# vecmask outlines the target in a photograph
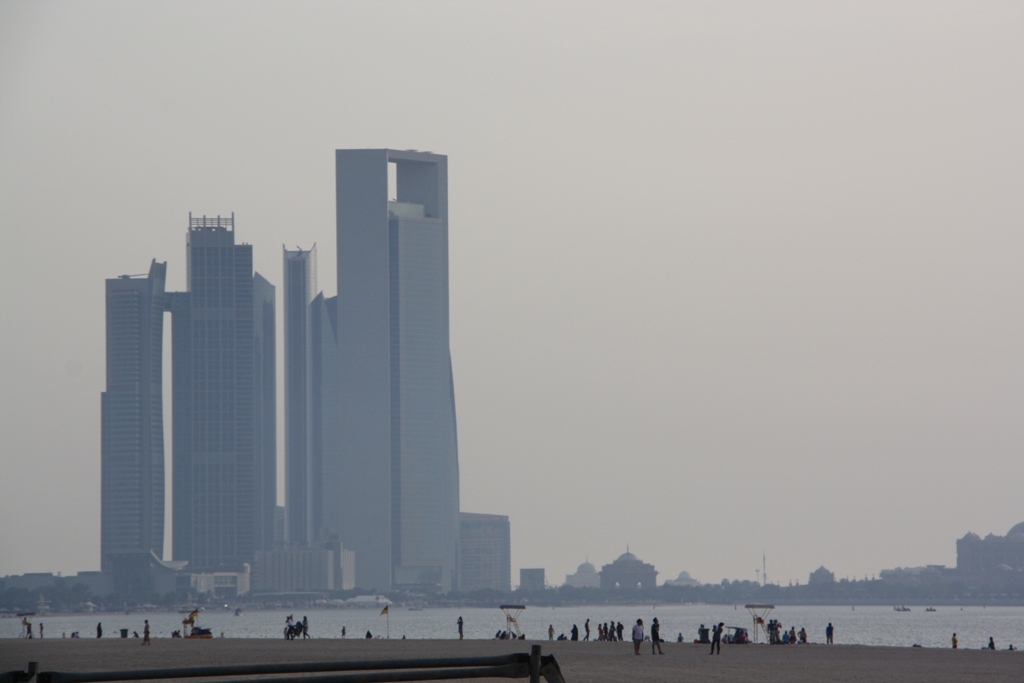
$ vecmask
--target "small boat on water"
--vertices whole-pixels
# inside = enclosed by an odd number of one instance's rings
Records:
[[[894,611],[901,612],[910,612],[911,610],[912,609],[904,605],[900,606],[894,606]]]
[[[929,612],[937,612],[937,610],[933,607],[929,607],[924,611]]]
[[[234,616],[238,617],[241,616],[242,612],[242,609],[239,607],[234,610]]]

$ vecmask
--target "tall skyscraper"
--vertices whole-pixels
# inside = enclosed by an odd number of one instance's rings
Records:
[[[277,468],[276,342],[276,296],[275,287],[257,272],[253,274],[254,390],[254,429],[256,517],[255,542],[256,550],[274,549],[276,536]]]
[[[106,388],[101,397],[101,565],[104,571],[113,571],[116,565],[135,564],[139,555],[162,558],[164,542],[164,457],[162,387],[162,354],[166,264],[153,260],[147,276],[124,276],[106,280]],[[136,558],[125,563],[126,555]]]
[[[340,539],[342,512],[340,503],[342,480],[345,475],[341,460],[341,439],[338,422],[340,411],[340,369],[337,341],[337,297],[325,297],[321,291],[310,305],[310,357],[309,445],[310,468],[311,534],[314,541],[325,541],[335,538]],[[351,585],[354,575],[354,566],[346,570],[345,583]]]
[[[173,362],[173,559],[188,561],[190,570],[236,570],[253,561],[256,550],[273,548],[276,487],[274,320],[274,287],[252,269],[252,246],[235,244],[234,217],[190,218],[187,245],[187,291],[171,295]]]
[[[336,151],[338,338],[341,379],[339,424],[344,472],[340,494],[342,542],[355,553],[357,583],[364,588],[388,589],[393,585],[433,587],[446,592],[458,587],[459,494],[456,425],[449,339],[447,157],[436,154],[385,149]],[[394,200],[389,198],[389,177],[395,177]]]
[[[318,484],[311,477],[310,448],[311,334],[311,305],[316,292],[316,245],[309,250],[283,250],[284,284],[285,438],[285,489],[287,542],[305,546],[312,542],[313,501],[310,490]]]
[[[340,441],[337,422],[340,378],[337,345],[337,299],[316,292],[316,245],[309,250],[284,250],[285,298],[285,349],[286,503],[289,542],[301,546],[319,544],[339,536],[341,512],[338,505],[338,491],[343,474],[339,463]]]

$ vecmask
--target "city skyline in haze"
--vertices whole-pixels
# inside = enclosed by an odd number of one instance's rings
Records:
[[[629,549],[668,578],[685,569],[701,581],[755,577],[764,550],[772,581],[802,580],[822,563],[840,577],[872,575],[885,567],[955,563],[955,541],[969,531],[1001,534],[1024,518],[1016,483],[1024,473],[1024,318],[1020,187],[1024,178],[1023,8],[1016,3],[698,4],[593,5],[452,4],[64,4],[9,2],[0,8],[0,224],[6,227],[0,274],[5,325],[0,457],[0,574],[100,568],[100,401],[104,383],[104,281],[167,259],[166,289],[184,291],[183,216],[236,212],[239,241],[254,245],[254,269],[282,283],[280,245],[335,249],[334,149],[344,148],[430,149],[449,157],[451,344],[458,409],[461,509],[510,516],[513,569],[539,566],[558,579],[588,558],[599,566]],[[278,424],[278,502],[283,502],[283,428]],[[334,259],[321,258],[319,282],[336,281]]]

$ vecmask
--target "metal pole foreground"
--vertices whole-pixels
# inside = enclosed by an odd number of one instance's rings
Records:
[[[529,661],[529,679],[530,683],[540,683],[541,655],[541,646],[536,644],[531,647],[531,651]]]
[[[110,683],[118,681],[202,678],[226,678],[222,683],[297,683],[297,677],[278,678],[274,675],[322,673],[326,675],[302,677],[302,683],[384,683],[394,681],[452,680],[474,678],[529,678],[532,683],[539,683],[542,676],[548,683],[564,683],[560,669],[553,655],[541,656],[541,647],[533,644],[530,654],[522,653],[484,657],[382,660],[269,664],[91,672],[38,672],[37,683]],[[0,673],[0,683],[24,683],[36,675],[36,663],[31,663],[27,672]]]

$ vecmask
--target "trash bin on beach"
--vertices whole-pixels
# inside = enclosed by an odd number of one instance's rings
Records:
[[[129,629],[125,628],[121,628],[120,631],[121,638],[126,639],[128,638],[128,635]]]

